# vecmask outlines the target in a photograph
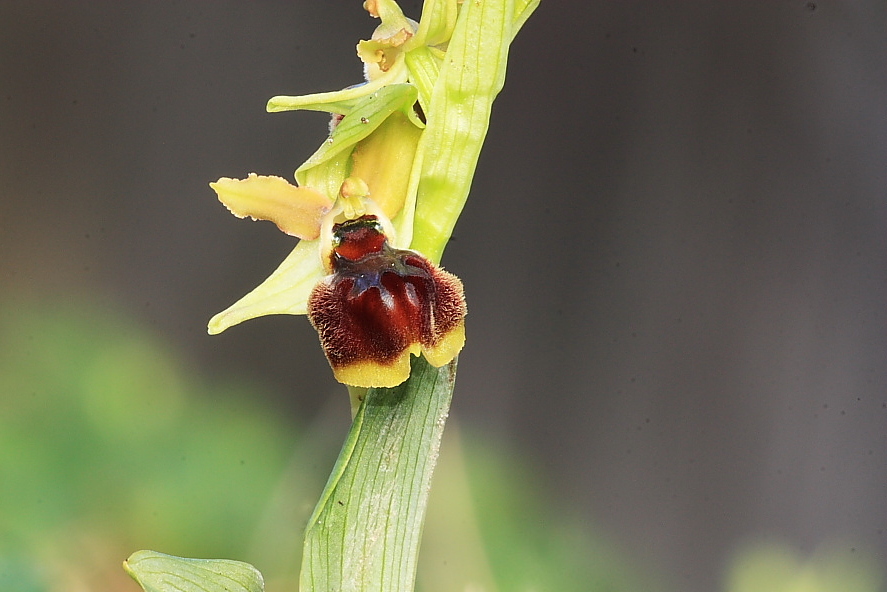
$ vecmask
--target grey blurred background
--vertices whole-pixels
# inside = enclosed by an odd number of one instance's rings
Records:
[[[469,342],[462,356],[454,412],[464,427],[489,434],[536,462],[559,502],[579,508],[588,521],[680,590],[716,590],[731,553],[744,541],[770,536],[810,553],[823,542],[839,540],[887,559],[887,29],[886,2],[543,2],[513,45],[506,89],[499,99],[470,200],[443,262],[465,282],[469,303]],[[83,296],[135,315],[188,354],[189,362],[207,374],[242,375],[269,385],[296,417],[312,417],[334,396],[348,412],[305,318],[268,316],[209,338],[205,321],[262,281],[294,245],[270,224],[236,220],[217,202],[207,182],[251,172],[289,176],[326,136],[326,117],[315,113],[265,114],[268,97],[338,89],[361,80],[353,45],[375,27],[357,2],[14,2],[0,1],[0,288],[3,296],[62,300]],[[421,2],[401,3],[417,19]]]

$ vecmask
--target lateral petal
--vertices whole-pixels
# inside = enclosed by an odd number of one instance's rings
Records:
[[[318,238],[321,219],[332,207],[333,201],[323,194],[308,187],[297,187],[278,176],[261,176],[251,172],[246,179],[222,178],[210,185],[216,192],[220,201],[238,218],[247,217],[272,221],[286,234],[309,240]]]

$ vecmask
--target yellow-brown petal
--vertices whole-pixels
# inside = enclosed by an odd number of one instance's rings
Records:
[[[296,187],[281,177],[273,176],[260,176],[251,172],[246,179],[222,178],[210,185],[216,192],[221,202],[237,217],[267,220],[274,222],[282,231],[290,235],[310,240],[318,237],[323,216],[331,209],[333,202],[330,198],[319,192],[307,187]]]

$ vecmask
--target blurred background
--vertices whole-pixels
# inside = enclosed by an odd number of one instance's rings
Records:
[[[451,425],[431,507],[420,579],[422,590],[447,589],[439,572],[473,574],[502,590],[680,590],[685,591],[882,590],[887,539],[887,2],[560,2],[545,0],[512,45],[506,89],[498,99],[470,199],[443,261],[465,283],[470,312]],[[317,2],[3,2],[0,10],[0,590],[135,590],[118,565],[138,547],[189,556],[225,556],[251,561],[265,573],[271,591],[295,588],[301,533],[348,427],[348,399],[333,379],[306,318],[265,316],[209,338],[205,322],[267,277],[295,244],[271,224],[235,220],[206,185],[221,176],[290,175],[327,134],[327,117],[317,113],[265,114],[268,97],[338,89],[361,81],[354,45],[375,27],[357,0]],[[419,18],[421,2],[404,1],[407,16]]]

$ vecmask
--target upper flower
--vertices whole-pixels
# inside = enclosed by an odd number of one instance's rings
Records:
[[[341,245],[351,239],[349,221],[375,219],[385,246],[386,260],[402,260],[407,247],[428,256],[428,278],[453,277],[435,267],[464,204],[487,126],[492,102],[503,84],[508,45],[539,0],[427,0],[419,23],[406,18],[394,0],[366,0],[363,7],[382,22],[369,40],[359,42],[357,52],[364,65],[366,82],[340,91],[293,97],[274,97],[268,103],[269,112],[304,109],[333,113],[330,136],[295,173],[296,186],[279,177],[251,174],[243,180],[224,178],[210,185],[235,216],[274,221],[281,230],[301,239],[295,249],[262,284],[209,322],[209,332],[213,335],[245,320],[269,314],[308,314],[309,300],[324,277],[355,270],[356,260],[373,259],[369,266],[379,266],[378,256],[368,252],[338,268]],[[409,330],[405,354],[422,352],[436,365],[447,364],[458,352],[465,337],[452,336],[445,348],[438,348],[442,334]],[[388,387],[405,379],[401,354],[398,372],[389,372],[384,379],[336,375],[345,383]],[[401,303],[412,306],[416,291],[409,273],[403,273],[405,292],[391,292],[383,304]],[[327,355],[336,370],[329,343],[324,342]],[[398,316],[414,320],[412,313]]]

